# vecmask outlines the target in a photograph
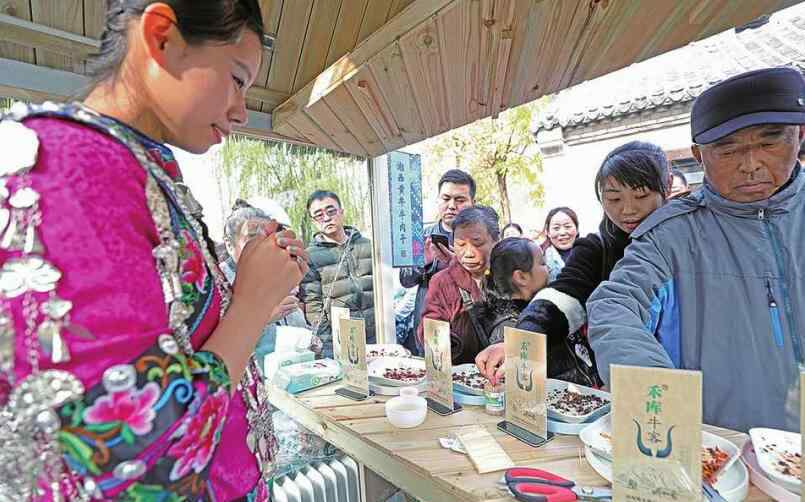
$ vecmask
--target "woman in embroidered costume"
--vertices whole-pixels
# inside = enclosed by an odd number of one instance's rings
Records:
[[[262,20],[257,0],[110,0],[101,50],[93,68],[97,82],[82,105],[15,106],[0,122],[0,298],[0,500],[267,500],[272,433],[268,406],[254,379],[254,365],[249,358],[271,312],[308,270],[303,245],[290,231],[277,233],[271,224],[243,250],[232,295],[213,257],[200,215],[166,143],[200,154],[246,121],[245,94],[261,64]]]

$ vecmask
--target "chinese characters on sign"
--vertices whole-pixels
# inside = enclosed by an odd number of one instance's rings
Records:
[[[366,359],[365,329],[363,320],[351,320],[347,318],[341,318],[339,334],[341,346],[340,354],[336,354],[342,367],[344,382],[347,387],[361,394],[368,395],[368,375]]]
[[[613,489],[616,500],[645,501],[701,500],[701,372],[612,365],[613,415]]]
[[[424,318],[425,356],[428,391],[428,397],[432,400],[450,410],[454,409],[452,370],[452,359],[450,339],[450,326],[448,322]]]
[[[422,218],[421,159],[419,155],[414,155],[401,152],[392,152],[387,155],[388,162],[390,218],[392,245],[392,267],[424,266],[424,234]]]

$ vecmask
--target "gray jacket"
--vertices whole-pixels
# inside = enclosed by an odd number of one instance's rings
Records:
[[[799,431],[799,398],[798,375],[805,337],[805,176],[797,165],[792,182],[767,200],[753,203],[734,203],[721,197],[707,186],[654,212],[632,235],[632,242],[608,280],[601,284],[587,302],[590,341],[604,382],[609,382],[610,363],[702,370],[704,422],[745,432],[752,427],[769,427]]]

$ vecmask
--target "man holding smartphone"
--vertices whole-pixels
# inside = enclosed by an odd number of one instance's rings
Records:
[[[452,244],[452,224],[459,211],[474,205],[476,190],[476,183],[468,173],[457,169],[451,169],[442,175],[438,185],[438,221],[425,230],[425,267],[406,267],[401,269],[399,278],[402,286],[406,288],[419,287],[414,308],[414,320],[413,329],[403,344],[416,355],[423,355],[423,349],[417,345],[415,334],[421,321],[421,316],[425,297],[431,277],[445,268],[453,257]]]

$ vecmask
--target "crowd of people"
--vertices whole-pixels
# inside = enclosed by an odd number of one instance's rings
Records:
[[[110,3],[99,54],[89,67],[93,83],[83,103],[17,106],[0,117],[4,205],[0,264],[0,499],[267,500],[276,440],[257,356],[273,352],[281,326],[309,327],[315,334],[309,348],[325,357],[333,354],[330,307],[341,306],[366,322],[368,342],[375,341],[371,242],[346,223],[338,194],[317,190],[307,200],[307,212],[318,232],[308,244],[297,238],[283,209],[269,200],[238,201],[226,223],[226,257],[219,258],[168,144],[200,154],[246,123],[245,93],[258,74],[262,56],[263,19],[257,0],[229,0],[217,2],[130,0]],[[599,199],[604,214],[598,231],[580,238],[576,214],[566,206],[551,211],[544,225],[546,242],[533,242],[513,222],[502,225],[494,209],[476,204],[476,184],[467,173],[451,169],[438,183],[438,221],[426,230],[424,267],[402,269],[398,340],[421,355],[424,317],[449,321],[454,362],[474,362],[491,381],[500,378],[505,325],[548,335],[548,376],[592,386],[608,386],[610,363],[702,370],[705,422],[744,431],[754,426],[799,430],[799,372],[805,363],[805,242],[799,232],[805,222],[805,175],[800,172],[805,134],[805,79],[795,68],[772,68],[741,74],[710,87],[697,98],[691,112],[692,153],[704,169],[705,185],[692,191],[672,171],[660,147],[638,140],[615,148],[603,159],[589,196]]]

